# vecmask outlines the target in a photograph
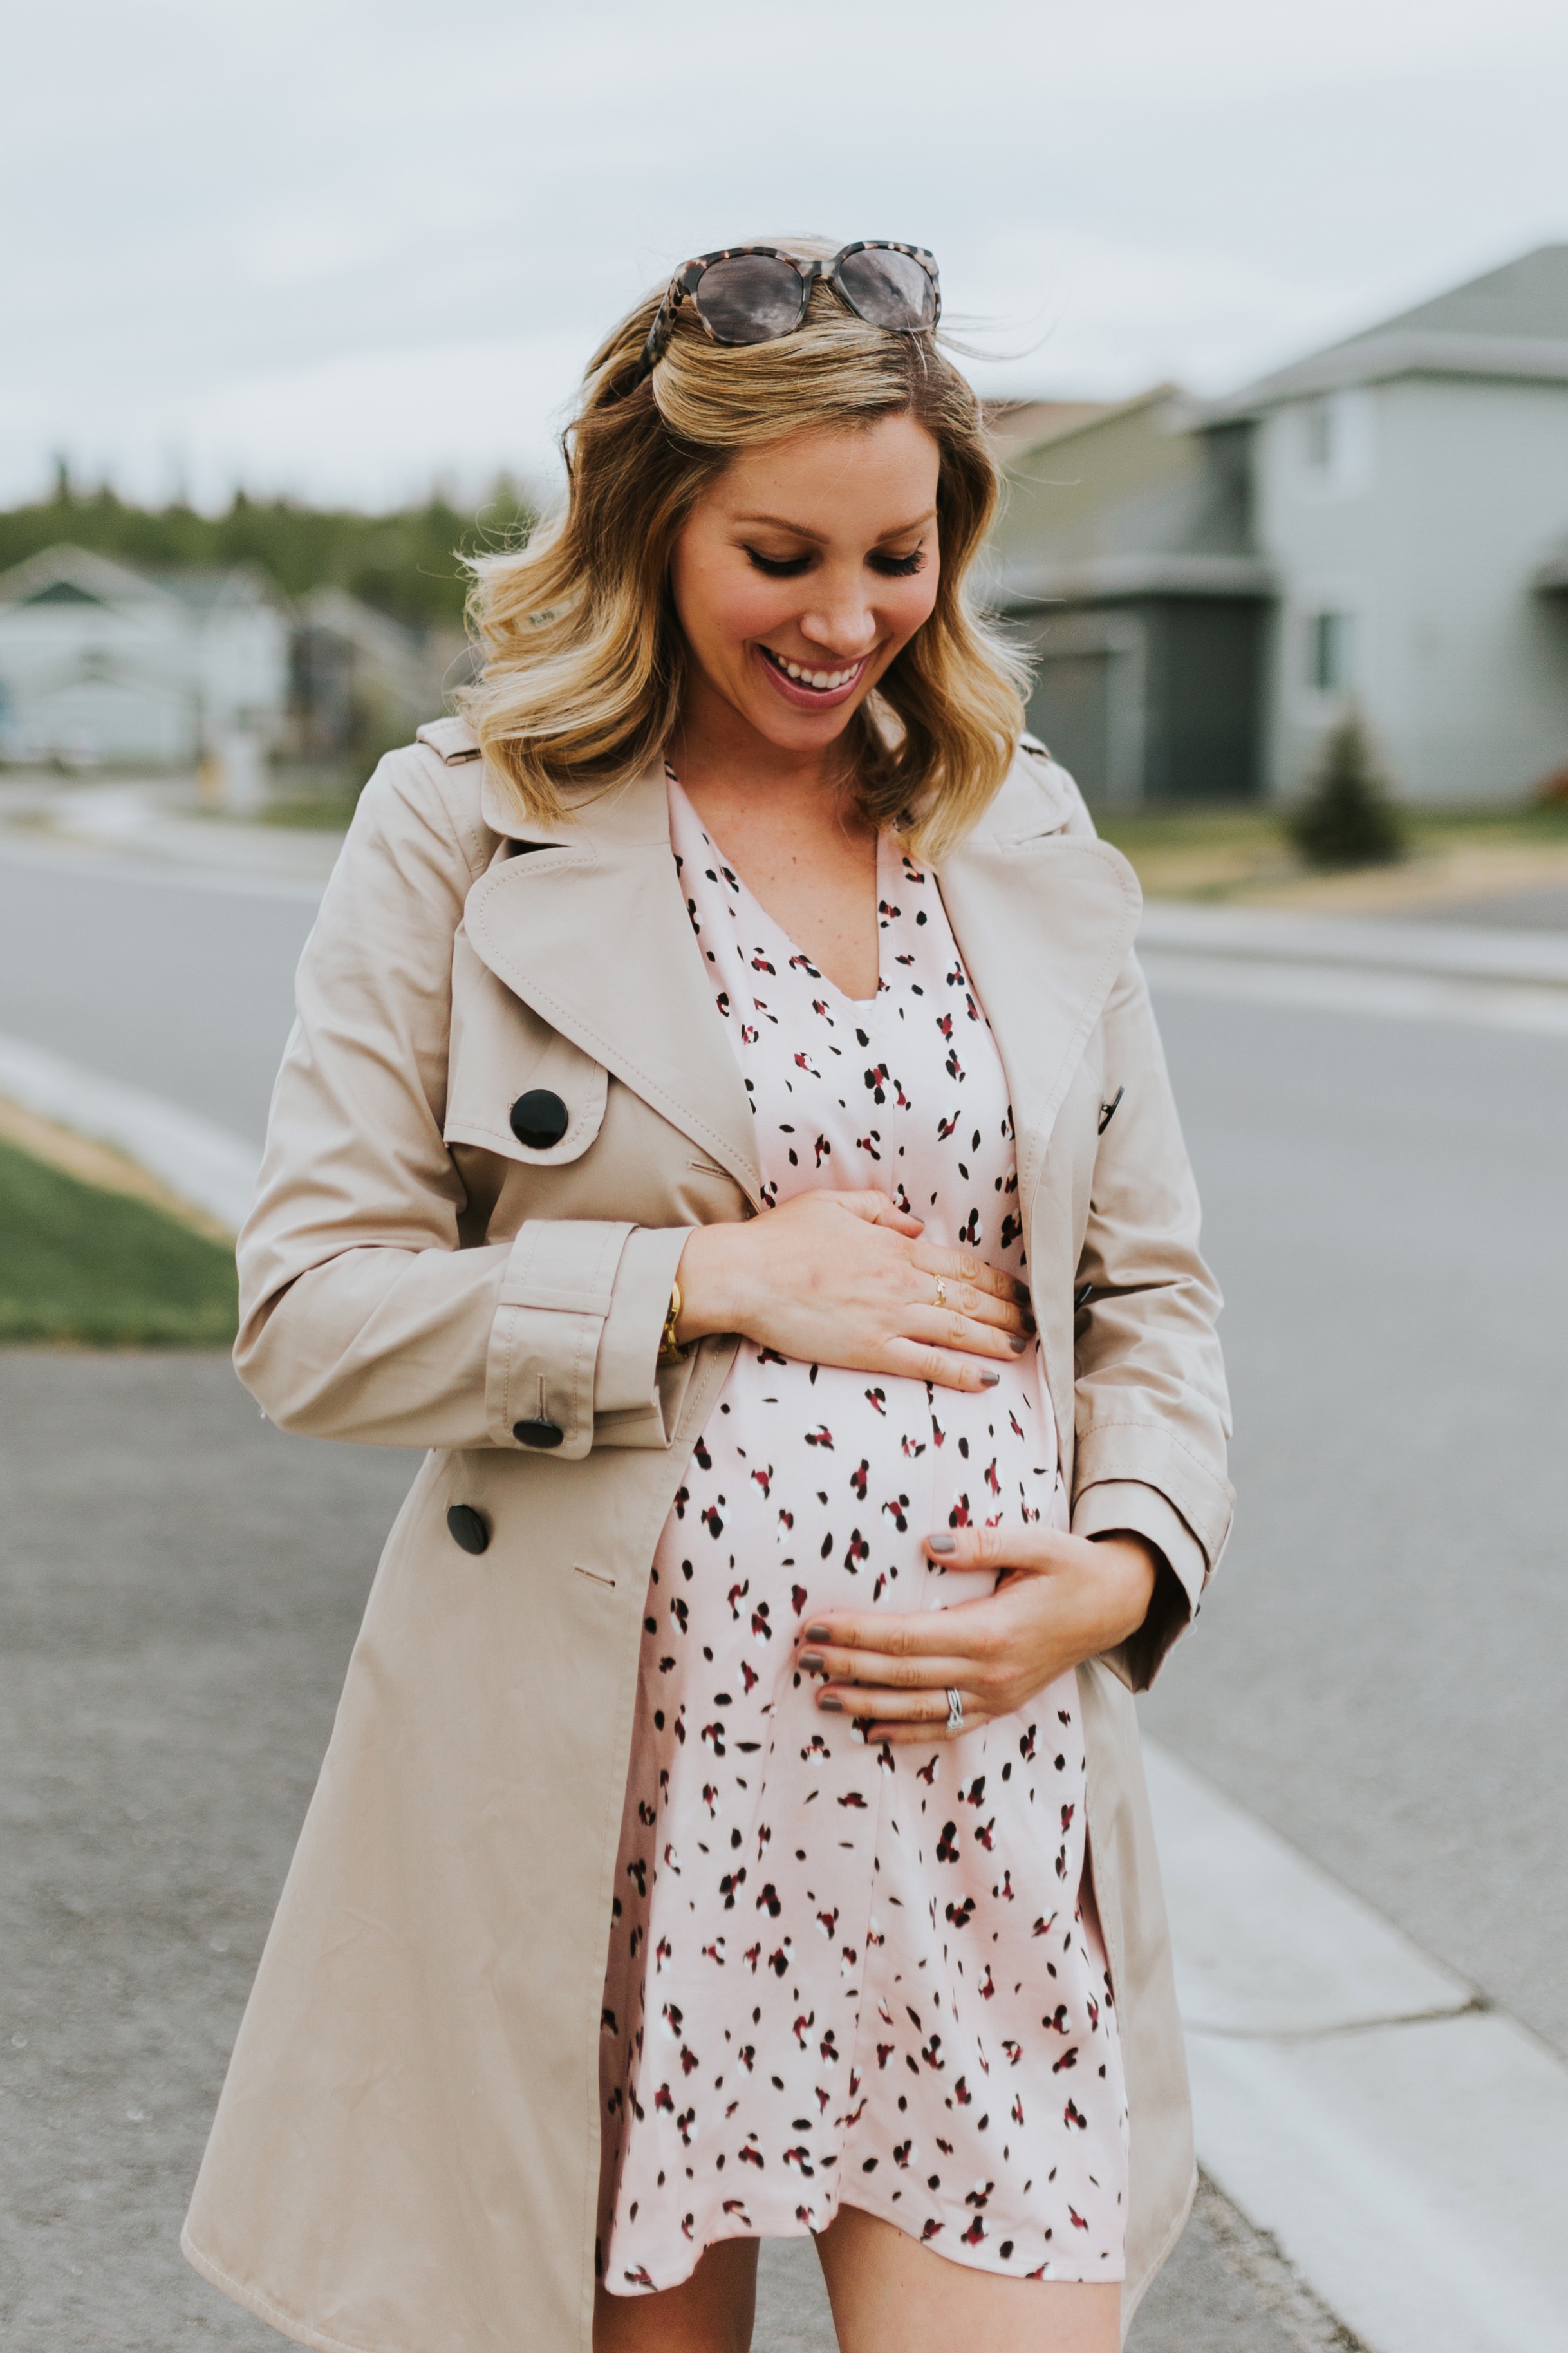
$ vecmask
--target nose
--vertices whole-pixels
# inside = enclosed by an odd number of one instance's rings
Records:
[[[828,656],[853,661],[870,652],[879,638],[877,615],[858,566],[855,574],[834,582],[818,574],[814,584],[817,594],[812,608],[801,615],[798,625],[804,637]]]

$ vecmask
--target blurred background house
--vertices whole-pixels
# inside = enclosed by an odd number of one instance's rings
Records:
[[[413,630],[339,587],[324,587],[310,592],[300,603],[291,647],[292,746],[304,760],[320,760],[355,754],[371,764],[384,750],[409,741],[417,726],[444,710],[446,695],[472,674],[468,646],[461,628]]]
[[[237,490],[226,511],[202,514],[182,499],[158,510],[125,502],[107,485],[83,491],[60,459],[51,496],[0,514],[0,764],[79,773],[163,772],[176,798],[199,767],[206,797],[235,809],[254,808],[275,786],[295,815],[318,799],[320,821],[337,821],[384,750],[407,740],[470,673],[463,616],[468,576],[461,553],[509,545],[531,524],[533,505],[516,480],[501,475],[470,506],[438,487],[419,504],[383,513],[314,508],[283,498],[259,501]]]
[[[1168,384],[1129,400],[1005,402],[988,413],[1009,491],[989,550],[989,593],[1036,665],[1029,723],[1075,772],[1091,801],[1108,807],[1292,798],[1334,726],[1355,707],[1398,794],[1421,803],[1508,803],[1568,769],[1568,244],[1547,246],[1226,397],[1201,406]],[[224,515],[132,510],[106,491],[81,497],[62,466],[53,501],[0,517],[0,555],[24,554],[0,578],[0,759],[74,768],[191,768],[223,774],[229,806],[254,805],[279,760],[350,790],[469,675],[458,549],[508,544],[531,516],[521,486],[501,477],[476,514],[441,492],[398,513],[371,516],[236,499]]]
[[[1042,417],[1037,434],[1020,434],[1025,420],[999,419],[1008,481],[1008,501],[994,536],[993,596],[1025,642],[1036,665],[1028,723],[1073,772],[1089,799],[1111,807],[1158,801],[1240,799],[1260,792],[1259,733],[1267,620],[1274,577],[1252,543],[1247,451],[1244,433],[1194,429],[1189,402],[1165,385],[1129,402]]]
[[[0,757],[76,768],[163,768],[193,765],[206,755],[260,761],[283,740],[289,717],[291,614],[268,576],[256,566],[143,572],[78,547],[59,545],[43,550],[0,577]]]
[[[1546,247],[1202,408],[1166,385],[1110,409],[1001,413],[994,425],[1010,494],[994,538],[994,596],[1037,663],[1030,723],[1079,776],[1089,797],[1106,804],[1286,797],[1300,789],[1330,731],[1353,703],[1364,716],[1395,790],[1415,801],[1515,801],[1568,765],[1568,244]]]

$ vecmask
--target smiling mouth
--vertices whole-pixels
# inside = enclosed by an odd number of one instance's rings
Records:
[[[809,669],[779,655],[764,645],[759,648],[765,659],[780,673],[795,685],[808,691],[825,693],[837,691],[853,683],[866,666],[866,657],[849,666],[837,669]]]

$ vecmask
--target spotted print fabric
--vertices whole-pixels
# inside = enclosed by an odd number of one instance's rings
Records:
[[[830,1609],[938,1609],[992,1590],[991,1577],[942,1572],[920,1548],[925,1532],[974,1522],[1066,1524],[1054,1420],[1037,1348],[1002,1367],[1001,1386],[978,1397],[791,1360],[743,1343],[660,1537],[650,1577],[603,2016],[600,2276],[623,2295],[676,2285],[716,2240],[821,2231],[844,2200],[885,2218],[953,2261],[1016,2276],[1110,2282],[1122,2277],[1127,2112],[1110,1990],[1091,1905],[1084,1905],[1084,1752],[1074,1675],[1066,1673],[1020,1713],[931,1747],[867,1746],[846,1719],[821,1714],[795,1659],[808,1616]],[[884,837],[879,857],[880,976],[874,1000],[847,1000],[779,930],[723,862],[672,777],[671,834],[689,910],[752,1102],[767,1205],[808,1187],[879,1187],[926,1221],[927,1235],[1022,1271],[1024,1261],[1006,1080],[932,880]]]

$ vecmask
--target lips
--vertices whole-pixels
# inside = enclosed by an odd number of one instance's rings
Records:
[[[866,657],[853,664],[812,669],[778,654],[763,645],[757,648],[763,668],[774,689],[795,708],[820,710],[837,707],[855,692],[867,664]]]

